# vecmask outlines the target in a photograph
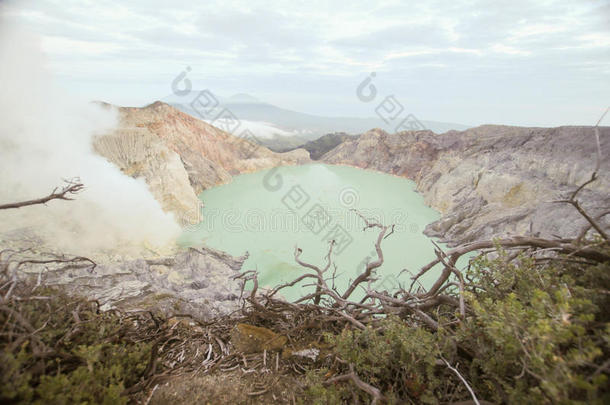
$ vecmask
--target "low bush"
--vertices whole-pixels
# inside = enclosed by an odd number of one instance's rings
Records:
[[[68,404],[79,403],[122,404],[127,403],[127,397],[123,395],[126,389],[135,385],[143,378],[151,356],[151,343],[142,338],[142,325],[136,326],[133,319],[125,319],[121,314],[114,312],[98,312],[96,302],[89,302],[84,299],[70,297],[54,290],[47,289],[32,295],[24,295],[0,304],[0,322],[2,326],[0,338],[0,402],[19,404]]]
[[[414,324],[414,316],[408,312],[386,318],[373,327],[369,326],[364,330],[345,330],[340,334],[330,334],[325,337],[333,345],[336,356],[353,367],[355,374],[364,382],[379,389],[388,403],[430,403],[462,401],[472,397],[458,373],[464,378],[479,400],[485,400],[495,403],[568,403],[597,404],[610,403],[608,368],[610,364],[610,263],[593,264],[577,262],[568,257],[542,261],[523,256],[510,261],[507,252],[499,250],[496,258],[478,257],[466,273],[465,293],[467,312],[462,320],[458,313],[444,317],[455,309],[441,306],[435,310],[440,326],[437,330]],[[357,400],[368,402],[371,396],[351,383],[327,383],[329,376],[341,373],[331,368],[323,368],[309,374],[308,401],[315,403],[350,403]],[[456,367],[457,373],[450,369],[449,365]]]

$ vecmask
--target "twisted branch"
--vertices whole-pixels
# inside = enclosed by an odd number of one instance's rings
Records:
[[[50,201],[55,199],[64,200],[74,200],[70,196],[77,194],[83,190],[84,186],[78,178],[70,180],[65,180],[66,185],[59,191],[57,187],[47,196],[41,198],[18,202],[5,204],[0,205],[0,210],[5,209],[17,209],[22,207],[41,204],[45,204]]]

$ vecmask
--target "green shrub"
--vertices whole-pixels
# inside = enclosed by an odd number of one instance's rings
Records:
[[[609,308],[607,292],[609,268],[607,264],[594,266],[548,264],[544,266],[536,266],[532,259],[521,259],[519,264],[507,264],[502,252],[496,260],[479,259],[473,266],[469,275],[479,285],[466,296],[474,315],[466,319],[458,334],[458,341],[474,350],[475,356],[471,370],[471,377],[479,387],[480,392],[495,401],[514,402],[555,403],[578,401],[585,403],[602,403],[602,392],[607,393],[607,374],[601,373],[595,374],[601,359],[608,358],[610,330],[607,313],[600,310]]]
[[[588,404],[610,403],[608,373],[610,350],[610,263],[592,264],[577,262],[570,256],[559,260],[538,262],[521,256],[511,262],[507,253],[500,250],[496,258],[478,258],[464,271],[466,315],[462,317],[448,299],[439,307],[425,309],[441,326],[435,331],[422,324],[414,314],[406,310],[384,318],[377,318],[363,331],[328,320],[313,329],[312,340],[325,349],[321,360],[304,364],[309,368],[304,378],[306,395],[300,403],[324,404],[370,402],[370,395],[347,380],[329,383],[329,379],[348,373],[348,363],[362,381],[379,389],[388,404],[450,403],[472,399],[466,385],[447,364],[454,366],[480,399],[495,403]],[[154,338],[162,328],[154,318],[131,318],[117,312],[98,312],[96,304],[47,290],[36,292],[52,299],[21,298],[0,304],[0,402],[18,404],[35,403],[72,404],[123,404],[134,398],[124,395],[147,378]],[[261,380],[251,375],[252,380],[238,390],[220,385],[211,390],[203,386],[199,392],[184,380],[181,386],[192,393],[193,398],[236,398],[235,393],[249,398],[250,386]],[[174,398],[175,392],[160,390],[160,398]],[[450,287],[443,292],[458,299],[457,288]],[[291,376],[282,386],[282,392],[297,380]],[[225,319],[228,324],[223,330],[232,330],[234,320]],[[289,377],[279,373],[268,381]],[[183,337],[187,339],[192,330],[185,327]],[[204,378],[223,380],[222,374]]]
[[[387,396],[390,403],[401,403],[401,398],[411,398],[421,403],[436,403],[445,383],[438,376],[446,371],[438,366],[437,361],[443,353],[449,357],[455,350],[443,332],[433,333],[422,328],[409,327],[404,321],[396,318],[389,318],[383,322],[382,327],[374,329],[368,328],[362,331],[346,330],[340,335],[327,337],[335,346],[336,354],[343,360],[354,365],[354,370],[359,377],[379,389]]]
[[[51,290],[47,290],[42,293],[52,298],[48,300],[29,299],[9,302],[0,313],[0,323],[5,325],[0,355],[0,402],[20,404],[32,403],[39,404],[126,404],[129,398],[121,395],[125,389],[138,383],[143,376],[151,356],[151,343],[138,341],[130,336],[135,334],[133,321],[125,321],[116,313],[97,313],[94,304],[81,299],[75,299]],[[33,329],[35,333],[23,333],[24,324]],[[16,316],[22,320],[15,321]]]
[[[334,346],[334,353],[341,359],[352,364],[357,375],[364,381],[380,389],[389,403],[436,403],[443,401],[467,400],[471,398],[464,385],[441,359],[446,359],[453,365],[459,362],[459,370],[472,387],[478,398],[498,403],[574,403],[601,404],[610,402],[607,363],[610,351],[609,295],[610,269],[609,263],[594,265],[555,261],[542,264],[523,257],[509,263],[506,252],[500,251],[496,259],[478,258],[464,275],[468,281],[465,295],[468,312],[463,321],[457,316],[445,320],[437,314],[448,313],[448,307],[441,307],[434,313],[442,326],[438,331],[412,325],[411,315],[385,318],[376,329],[349,331],[326,337]],[[308,394],[311,399],[324,398],[329,403],[351,403],[356,388],[349,382],[326,386],[322,384],[327,368],[310,374]],[[356,394],[363,401],[369,401],[371,396],[361,391]]]

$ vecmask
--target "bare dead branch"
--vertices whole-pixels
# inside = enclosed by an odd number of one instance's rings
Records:
[[[442,273],[428,292],[420,295],[422,297],[428,297],[436,294],[452,273],[452,267],[454,267],[458,259],[465,254],[470,252],[488,248],[504,247],[515,247],[552,248],[556,249],[559,253],[569,254],[597,262],[603,262],[610,261],[610,256],[588,247],[581,247],[574,245],[570,239],[565,239],[551,240],[539,238],[517,236],[510,238],[476,242],[457,247],[445,253],[449,259],[442,271]],[[442,261],[438,258],[422,268],[419,273],[412,277],[411,289],[416,280]]]
[[[435,252],[438,258],[445,267],[450,269],[454,273],[458,279],[459,295],[459,307],[462,318],[464,318],[466,314],[464,293],[464,279],[461,272],[453,265],[446,262],[447,256],[443,250],[433,240],[432,242],[436,248]]]
[[[475,405],[480,405],[480,403],[473,390],[466,380],[457,369],[457,368],[452,367],[448,361],[441,357],[442,360],[449,369],[457,375],[460,380],[461,380],[468,390],[472,398]]]
[[[584,217],[591,226],[608,242],[609,237],[602,228],[597,221],[592,218],[582,207],[576,198],[580,191],[593,182],[598,178],[598,174],[601,164],[602,156],[599,129],[599,125],[610,109],[609,106],[604,112],[594,127],[594,131],[596,147],[596,159],[595,166],[590,178],[578,187],[571,195],[568,199],[559,200],[553,202],[562,203],[568,203],[575,207],[579,214]]]
[[[567,203],[572,205],[585,220],[589,223],[590,227],[587,227],[587,231],[592,226],[605,240],[609,240],[608,236],[599,223],[590,216],[582,207],[579,202],[575,198],[576,194],[585,186],[597,178],[592,178],[591,180],[584,184],[574,193],[570,199],[552,201],[558,203]]]
[[[361,380],[355,372],[352,363],[349,366],[350,371],[349,373],[334,377],[324,382],[324,385],[329,385],[338,382],[346,381],[350,381],[354,383],[358,388],[367,393],[373,397],[371,404],[376,404],[380,401],[382,401],[385,399],[380,390],[372,385],[368,384]]]
[[[419,308],[417,306],[400,299],[391,297],[386,294],[382,294],[374,291],[369,291],[368,295],[374,298],[376,298],[385,303],[387,303],[394,307],[404,308],[413,313],[425,324],[433,330],[437,330],[439,326],[438,322],[433,319]]]
[[[385,239],[389,226],[385,226],[375,221],[366,218],[356,210],[352,209],[356,214],[362,218],[365,223],[364,230],[375,227],[380,228],[380,231],[375,245],[375,249],[377,254],[377,260],[367,263],[365,270],[359,275],[356,278],[350,285],[342,296],[343,300],[347,300],[353,292],[360,284],[369,280],[373,270],[380,267],[384,261],[383,252],[381,248],[381,242]],[[392,225],[391,232],[387,236],[393,233],[394,228]]]
[[[62,263],[67,264],[88,263],[92,267],[88,270],[91,272],[97,267],[97,264],[92,260],[86,257],[77,256],[69,259],[62,258],[43,260],[35,260],[31,259],[20,261],[17,265],[17,269],[24,265],[29,264],[41,264]]]
[[[15,209],[27,206],[42,204],[43,205],[52,200],[58,199],[63,200],[74,200],[70,196],[77,194],[83,190],[84,186],[79,179],[65,180],[66,185],[60,190],[56,188],[47,196],[41,198],[30,200],[0,205],[0,210],[5,209]]]
[[[581,242],[585,237],[587,233],[592,227],[593,226],[589,223],[590,224],[584,227],[583,228],[579,234],[575,239],[576,244],[580,244]],[[606,211],[599,214],[594,218],[596,222],[599,221],[606,216],[610,214],[610,211]]]

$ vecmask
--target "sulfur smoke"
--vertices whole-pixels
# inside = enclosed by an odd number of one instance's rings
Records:
[[[0,79],[2,83],[0,98],[0,204],[41,197],[48,194],[65,179],[79,177],[86,189],[75,197],[74,201],[51,201],[45,206],[36,206],[0,211],[0,241],[34,235],[33,239],[66,252],[81,254],[106,252],[131,252],[146,247],[157,249],[172,246],[180,230],[173,216],[163,211],[148,189],[144,181],[127,177],[109,162],[94,153],[92,147],[92,137],[110,132],[117,123],[116,113],[95,103],[83,102],[68,97],[52,84],[52,76],[43,68],[45,61],[37,38],[4,21],[0,14]]]

